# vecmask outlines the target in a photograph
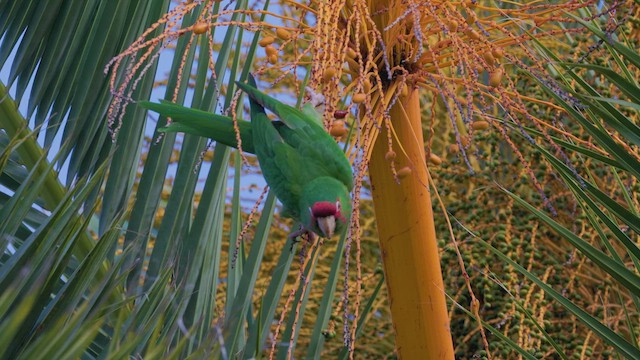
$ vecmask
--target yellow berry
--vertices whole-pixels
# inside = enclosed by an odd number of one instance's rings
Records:
[[[269,63],[273,65],[277,63],[278,59],[277,55],[274,54],[274,55],[269,56],[268,59]]]
[[[458,28],[459,24],[456,20],[450,20],[448,23],[448,27],[449,31],[454,32],[456,32]]]
[[[429,157],[429,162],[434,165],[439,165],[442,163],[442,159],[437,155],[433,153],[431,153]]]
[[[268,45],[267,47],[266,45],[265,51],[268,57],[270,57],[274,55],[277,55],[277,51],[278,52],[276,48],[270,45]]]
[[[479,40],[481,37],[479,33],[473,29],[469,28],[465,31],[465,34],[472,40]]]
[[[489,79],[489,84],[491,87],[495,87],[499,86],[502,80],[503,75],[503,71],[502,68],[498,68],[491,73]]]
[[[366,94],[362,93],[356,93],[358,94],[354,94],[352,100],[355,103],[361,103],[365,101],[366,99]]]
[[[469,146],[470,142],[470,136],[466,135],[461,137],[460,141],[463,147],[466,148]]]
[[[487,121],[481,120],[473,122],[471,126],[473,130],[485,130],[489,128],[490,126],[490,125]]]
[[[402,168],[397,171],[397,175],[399,179],[403,179],[410,175],[412,171],[410,167],[407,166]]]
[[[279,27],[276,31],[276,36],[281,39],[285,41],[289,40],[291,37],[291,35],[287,30],[280,28]]]
[[[262,47],[265,47],[272,44],[275,40],[275,38],[271,36],[268,36],[263,38],[259,41],[259,45]]]
[[[499,60],[500,59],[504,56],[504,50],[500,48],[496,48],[492,50],[492,54],[495,58]]]
[[[344,121],[340,120],[335,120],[332,125],[331,129],[330,130],[330,134],[335,137],[340,137],[344,136],[347,132]]]
[[[396,157],[396,153],[392,150],[389,150],[385,155],[385,160],[389,161],[393,161]]]
[[[494,65],[495,59],[491,52],[486,52],[482,54],[482,55],[484,59],[487,63],[490,66]]]
[[[331,67],[326,68],[324,72],[322,77],[324,82],[328,82],[332,80],[336,73],[336,69],[334,67],[330,66]]]
[[[199,22],[195,24],[193,28],[193,32],[197,35],[203,34],[208,31],[208,27],[207,23],[203,22]]]

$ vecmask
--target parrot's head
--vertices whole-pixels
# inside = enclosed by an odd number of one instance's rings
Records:
[[[348,226],[348,222],[351,214],[351,204],[349,194],[345,185],[341,182],[334,178],[328,177],[320,177],[313,180],[304,186],[300,206],[301,222],[307,230],[313,231],[321,237],[330,238],[335,234],[339,234]]]

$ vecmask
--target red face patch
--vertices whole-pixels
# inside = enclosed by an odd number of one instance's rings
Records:
[[[323,202],[318,202],[314,203],[311,209],[312,216],[316,218],[322,217],[333,216],[339,216],[338,210],[335,203],[325,201]]]

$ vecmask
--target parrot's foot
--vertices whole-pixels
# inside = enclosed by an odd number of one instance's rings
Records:
[[[295,240],[298,237],[307,233],[308,233],[308,229],[307,231],[303,226],[300,226],[299,229],[291,233],[288,237],[289,238],[294,239],[295,242],[300,240]]]
[[[297,238],[309,232],[302,226],[300,226],[299,229],[293,232],[288,236],[292,241],[291,240],[290,252],[294,251],[293,250],[294,245],[302,241]]]
[[[297,239],[302,236],[306,235],[306,241],[311,242],[309,243],[313,244],[315,239],[315,235],[313,232],[306,229],[302,226],[300,226],[298,230],[291,233],[288,237],[292,240],[290,250],[291,253],[293,250],[293,246],[298,243],[302,241],[302,239]]]

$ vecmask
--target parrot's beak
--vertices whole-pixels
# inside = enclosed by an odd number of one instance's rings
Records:
[[[318,226],[326,238],[331,238],[335,232],[336,222],[335,216],[331,215],[330,216],[322,217],[317,218],[317,220]]]

